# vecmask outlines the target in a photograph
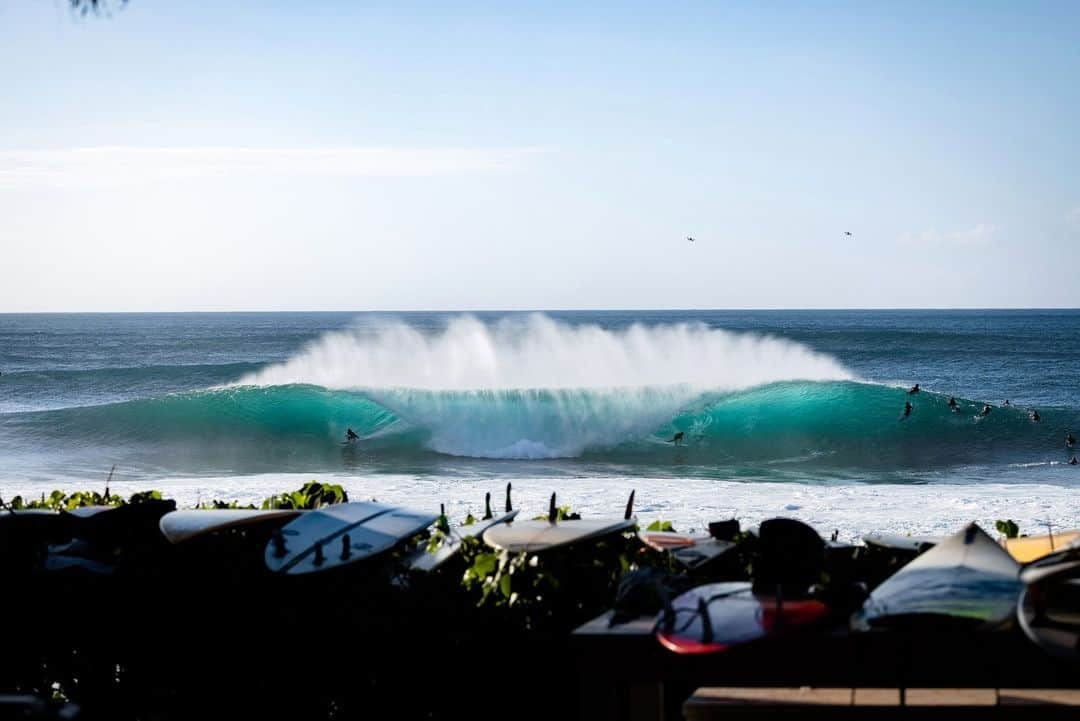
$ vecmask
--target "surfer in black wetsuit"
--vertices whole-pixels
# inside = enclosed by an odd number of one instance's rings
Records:
[[[989,415],[992,411],[992,407],[988,404],[984,404],[984,406],[980,412],[978,417],[985,417]]]
[[[920,392],[921,391],[920,386],[917,382],[914,386],[907,391],[908,394],[916,394]]]
[[[909,417],[913,409],[911,402],[906,402],[905,405],[902,418],[905,419]]]
[[[950,397],[948,404],[949,408],[955,413],[958,409],[958,404],[955,397]]]
[[[1076,465],[1080,464],[1080,460],[1079,462],[1077,458],[1074,454],[1068,462],[1069,465]]]
[[[353,442],[359,439],[359,436],[350,428],[348,428],[346,434],[347,442]]]
[[[1033,409],[1029,414],[1030,421],[1037,423],[1041,421],[1041,417],[1038,411]]]
[[[1065,443],[1067,448],[1072,448],[1076,445],[1076,440],[1074,436],[1071,432],[1066,432]]]
[[[684,437],[684,432],[680,431],[675,433],[673,437],[668,441],[676,445],[680,445]]]

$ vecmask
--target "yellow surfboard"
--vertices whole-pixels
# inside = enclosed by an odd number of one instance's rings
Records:
[[[1023,564],[1040,558],[1061,549],[1080,538],[1080,530],[1074,529],[1046,535],[1030,536],[1011,539],[1003,539],[1001,543],[1014,559]]]

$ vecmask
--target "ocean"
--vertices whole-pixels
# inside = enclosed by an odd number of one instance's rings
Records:
[[[0,496],[35,496],[53,489],[101,489],[112,466],[114,492],[157,488],[184,504],[219,498],[250,502],[313,479],[343,484],[352,496],[429,508],[445,502],[452,515],[481,510],[485,491],[499,499],[508,481],[521,508],[541,514],[551,492],[583,513],[617,515],[634,488],[642,520],[671,519],[681,531],[734,515],[751,524],[775,515],[799,518],[844,538],[876,530],[946,534],[973,520],[992,526],[996,518],[1013,518],[1025,532],[1080,526],[1080,466],[1070,466],[1065,433],[1080,433],[1080,310],[808,311],[588,311],[525,313],[0,314]],[[343,442],[349,427],[361,437],[354,443]]]

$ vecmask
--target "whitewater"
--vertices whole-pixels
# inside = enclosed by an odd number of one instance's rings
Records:
[[[943,533],[958,522],[1008,515],[1026,523],[1080,524],[1077,476],[1060,441],[1065,430],[1079,427],[1080,313],[710,312],[619,312],[428,314],[242,314],[94,316],[0,316],[0,495],[87,486],[115,462],[117,488],[159,487],[185,504],[215,498],[255,499],[318,478],[343,483],[352,495],[409,504],[442,502],[464,511],[509,480],[538,511],[551,490],[588,513],[615,509],[635,487],[644,513],[699,528],[714,516],[796,516],[846,532],[881,529]],[[347,427],[361,435],[359,443],[342,443]],[[926,390],[916,397],[905,392],[916,381]],[[977,412],[988,401],[995,411],[983,419]],[[1028,413],[1037,406],[1042,420],[1033,424]],[[908,399],[915,412],[901,418]]]

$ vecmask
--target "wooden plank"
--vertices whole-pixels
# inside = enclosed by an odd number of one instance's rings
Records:
[[[853,704],[856,706],[890,706],[895,707],[900,705],[900,690],[895,688],[854,688]]]
[[[849,688],[819,688],[803,687],[799,688],[737,687],[699,687],[690,698],[684,703],[684,707],[740,706],[755,705],[780,706],[804,705],[817,706],[851,706],[853,699],[853,690]]]
[[[988,688],[908,688],[905,692],[905,706],[953,706],[968,707],[997,706],[997,689]]]
[[[1036,705],[1043,706],[1080,706],[1080,689],[1008,689],[1004,688],[998,690],[998,704],[1004,706]]]

